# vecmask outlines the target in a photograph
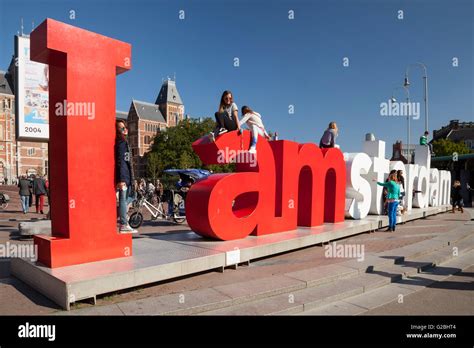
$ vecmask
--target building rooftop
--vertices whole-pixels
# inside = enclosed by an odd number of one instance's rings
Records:
[[[13,93],[12,82],[8,74],[4,71],[0,71],[0,94],[4,94],[13,95]]]
[[[179,93],[176,87],[176,85],[175,81],[169,79],[164,81],[162,85],[159,93],[155,103],[157,104],[161,104],[169,102],[181,105],[183,105],[183,103]]]
[[[468,140],[474,140],[474,122],[461,122],[458,120],[451,120],[449,124],[445,126],[438,130],[434,130],[433,135],[433,140],[444,139],[449,139],[455,142],[463,141]]]
[[[128,118],[128,112],[117,110],[116,111],[116,119],[127,120]]]
[[[132,105],[135,109],[139,118],[153,121],[157,122],[166,123],[166,121],[161,112],[158,105],[146,102],[136,100],[132,100]]]

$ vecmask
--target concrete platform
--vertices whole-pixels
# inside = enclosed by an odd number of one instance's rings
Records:
[[[90,298],[95,299],[99,295],[209,270],[218,269],[250,261],[255,259],[330,241],[388,226],[388,218],[384,216],[370,216],[363,220],[349,220],[335,224],[327,224],[313,228],[299,228],[293,231],[258,237],[250,236],[241,240],[224,242],[207,240],[192,232],[160,235],[156,236],[137,236],[133,242],[133,257],[110,260],[52,269],[28,260],[12,259],[11,273],[68,311],[71,303]],[[400,223],[448,211],[449,206],[421,209],[414,209],[398,219]]]

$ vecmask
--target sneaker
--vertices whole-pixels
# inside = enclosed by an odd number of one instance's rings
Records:
[[[251,154],[256,154],[257,151],[255,146],[251,146],[248,152]]]
[[[119,232],[122,233],[138,233],[138,231],[132,228],[127,224],[128,225],[121,225],[120,228]]]
[[[210,132],[208,135],[209,139],[211,142],[215,142],[215,137],[214,132]]]
[[[220,135],[228,132],[228,130],[224,128],[220,128],[218,132],[218,135]]]

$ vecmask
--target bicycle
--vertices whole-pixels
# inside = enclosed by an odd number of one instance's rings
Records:
[[[135,211],[130,215],[129,224],[132,228],[137,228],[142,225],[144,218],[142,213],[143,207],[150,212],[152,220],[162,219],[165,220],[173,220],[175,223],[180,224],[184,223],[186,219],[184,212],[185,199],[180,194],[173,191],[166,192],[168,197],[173,197],[173,200],[170,199],[166,200],[165,194],[161,198],[152,192],[142,192],[138,191],[138,199],[134,202],[132,207]],[[169,204],[173,205],[171,209],[165,210],[164,205],[165,201]]]

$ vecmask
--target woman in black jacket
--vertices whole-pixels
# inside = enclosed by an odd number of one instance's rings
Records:
[[[118,120],[116,123],[115,159],[115,174],[116,190],[118,191],[119,201],[120,233],[138,233],[135,229],[131,228],[128,222],[128,209],[129,205],[134,199],[134,188],[132,184],[134,182],[130,147],[126,139],[128,132],[126,124],[123,120]]]

